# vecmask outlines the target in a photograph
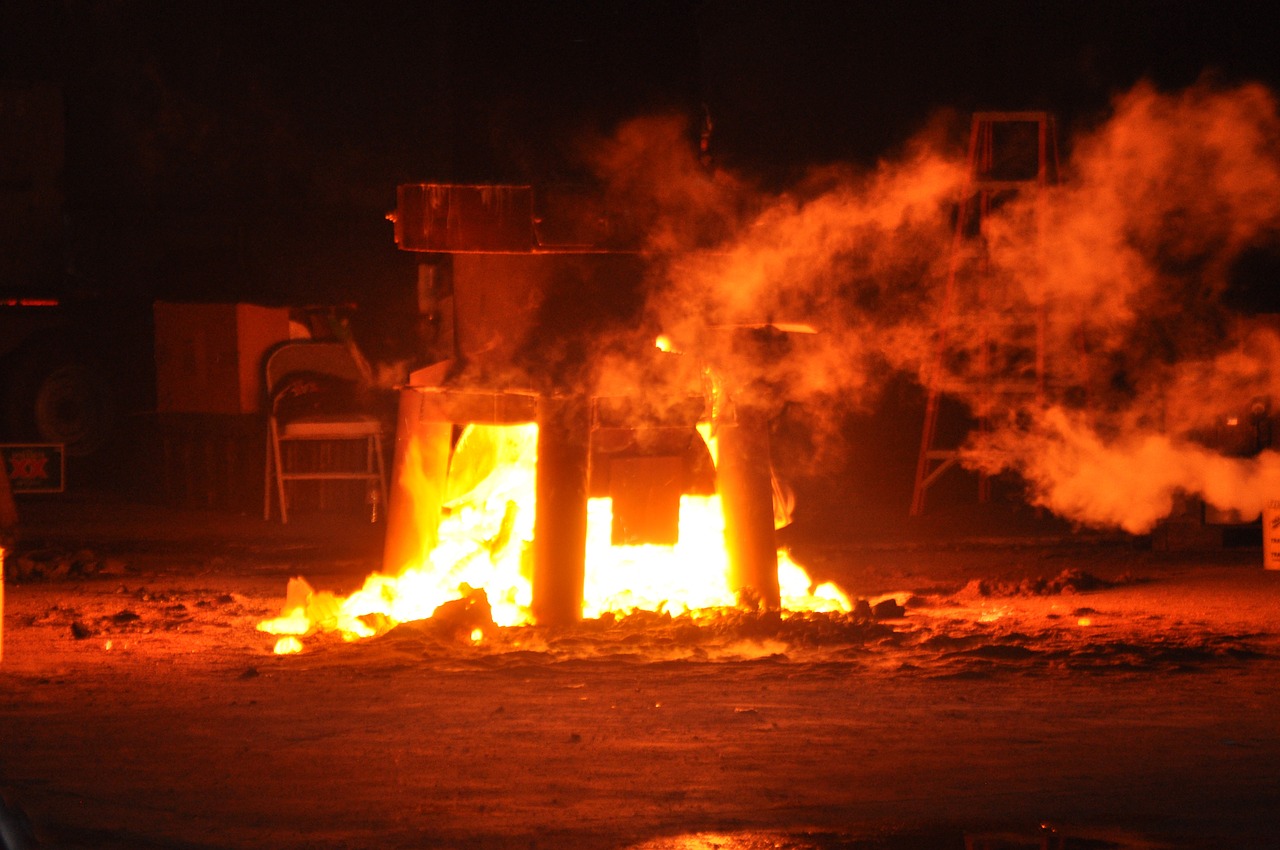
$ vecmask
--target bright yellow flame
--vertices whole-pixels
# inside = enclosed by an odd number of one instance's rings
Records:
[[[287,636],[279,639],[275,645],[273,652],[279,655],[295,654],[301,652],[303,648],[302,642],[296,637],[291,636]]]
[[[783,549],[778,551],[779,563],[778,573],[782,607],[789,611],[844,612],[851,611],[853,606],[848,596],[831,582],[825,582],[815,586],[803,568],[792,559],[788,550]]]
[[[311,622],[308,618],[304,608],[297,607],[277,618],[264,621],[258,624],[257,629],[270,634],[283,635],[304,635],[311,630]],[[294,579],[295,582],[301,579]]]
[[[664,352],[673,352],[673,344],[671,338],[664,334],[660,334],[655,341],[655,347]]]
[[[597,617],[607,612],[630,613],[636,610],[666,610],[673,613],[706,608],[734,606],[736,597],[727,584],[728,562],[724,542],[724,523],[719,496],[685,496],[680,499],[679,539],[675,546],[645,545],[612,546],[612,499],[603,498],[589,499],[586,568],[584,588],[584,616]]]
[[[530,622],[532,541],[536,493],[537,425],[508,426],[471,425],[462,433],[451,459],[435,548],[396,575],[373,574],[348,598],[314,590],[301,578],[290,579],[282,616],[260,623],[259,630],[289,637],[278,644],[276,652],[301,650],[297,637],[316,631],[339,631],[346,640],[370,636],[401,622],[428,618],[442,604],[464,597],[473,588],[483,588],[489,600],[494,624],[506,627]],[[679,541],[673,546],[612,544],[612,499],[589,499],[583,615],[589,617],[642,610],[666,610],[673,613],[731,606],[737,601],[728,584],[729,567],[724,538],[724,519],[719,496],[683,496],[680,502]],[[812,587],[806,572],[784,551],[779,551],[779,580],[784,610],[851,611],[849,598],[831,584]],[[431,485],[419,473],[402,478],[412,493]],[[406,449],[406,467],[421,456],[414,439]],[[716,444],[707,426],[698,426],[715,460]],[[471,632],[472,642],[483,640],[482,629]]]

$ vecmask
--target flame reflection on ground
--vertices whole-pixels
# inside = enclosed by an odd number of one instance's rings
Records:
[[[793,834],[763,830],[757,831],[723,832],[699,832],[654,839],[630,846],[626,850],[828,850],[832,848],[850,848],[858,846],[850,837],[831,834]]]
[[[886,834],[880,832],[866,837],[831,831],[742,830],[733,832],[707,831],[661,837],[626,846],[625,850],[919,850],[962,847],[978,850],[1042,850],[1046,848],[1096,848],[1108,850],[1144,850],[1158,845],[1140,836],[1115,830],[1081,828],[1066,836],[1048,823],[1036,827],[1026,826],[998,832],[973,832],[945,829],[922,833]]]

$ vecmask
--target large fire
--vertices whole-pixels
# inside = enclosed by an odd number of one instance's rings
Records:
[[[714,360],[753,386],[785,387],[785,398],[816,413],[815,432],[835,436],[848,409],[872,405],[892,375],[930,379],[949,268],[958,262],[982,267],[982,297],[949,316],[949,393],[988,421],[961,446],[963,465],[991,475],[1012,469],[1028,484],[1028,500],[1075,522],[1146,534],[1184,496],[1251,518],[1280,489],[1280,453],[1270,433],[1280,389],[1280,323],[1239,316],[1227,298],[1250,250],[1274,255],[1280,222],[1280,113],[1274,93],[1256,83],[1223,88],[1206,81],[1182,92],[1162,92],[1145,83],[1115,97],[1108,120],[1074,135],[1059,183],[1000,204],[986,214],[982,240],[958,240],[951,224],[957,198],[969,191],[964,163],[927,132],[872,168],[821,167],[785,192],[754,191],[751,205],[735,202],[749,187],[741,176],[703,167],[682,145],[684,124],[658,116],[627,122],[597,147],[593,167],[616,201],[654,212],[645,248],[674,258],[649,285],[646,307],[671,336],[658,347],[678,352],[674,340],[714,344],[705,327],[753,327],[767,315],[820,324],[824,333],[788,340],[785,357],[746,357],[725,341]],[[283,617],[263,624],[269,632],[298,635],[321,629],[366,636],[483,589],[498,625],[530,622],[536,433],[532,426],[470,428],[455,451],[437,544],[394,575],[376,575],[346,600],[292,581]],[[589,504],[584,617],[638,609],[694,611],[732,604],[719,498],[686,496],[680,506],[680,542],[672,547],[611,546],[609,500]],[[991,362],[1018,363],[1029,347],[1011,314],[1043,316],[1034,345],[1048,389],[1002,399],[999,415],[991,415]],[[1202,438],[1241,406],[1258,409],[1257,434],[1267,431],[1267,445],[1248,458],[1205,449]],[[811,591],[805,572],[780,553],[779,580],[784,610],[849,607],[834,587]],[[705,246],[705,220],[726,224],[712,251]]]
[[[282,616],[260,623],[259,630],[282,636],[275,648],[280,655],[302,650],[300,637],[315,632],[338,632],[348,641],[373,636],[398,623],[429,618],[440,606],[484,590],[495,626],[514,626],[531,622],[532,541],[536,506],[537,425],[469,425],[462,433],[452,455],[436,546],[395,575],[371,574],[359,590],[345,598],[326,591],[315,591],[302,577],[290,580]],[[737,604],[728,582],[729,570],[720,497],[684,495],[680,501],[679,540],[675,545],[612,545],[612,501],[606,497],[589,500],[583,615],[592,619],[608,613],[625,614],[639,610],[700,613]],[[829,582],[814,586],[805,570],[780,549],[778,578],[785,611],[850,611],[849,597]],[[419,447],[409,442],[403,474],[410,494],[428,485],[419,471]],[[713,452],[715,442],[706,428],[699,428]]]

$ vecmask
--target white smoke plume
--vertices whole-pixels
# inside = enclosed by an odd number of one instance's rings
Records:
[[[1196,441],[1222,417],[1280,395],[1280,336],[1262,322],[1241,320],[1222,305],[1230,273],[1241,252],[1280,231],[1280,122],[1274,95],[1260,85],[1217,87],[1207,83],[1169,94],[1144,84],[1116,97],[1109,118],[1069,141],[1060,183],[999,205],[984,218],[984,241],[952,239],[953,211],[965,185],[964,151],[944,149],[922,137],[870,169],[824,167],[786,193],[747,192],[744,178],[703,170],[680,144],[681,126],[658,118],[629,123],[595,158],[599,170],[619,197],[645,196],[655,248],[677,251],[650,293],[649,315],[657,325],[716,360],[741,384],[760,382],[796,399],[867,403],[890,369],[936,379],[996,426],[969,442],[967,465],[991,473],[1012,468],[1028,481],[1032,500],[1078,522],[1146,532],[1169,511],[1176,493],[1199,495],[1212,505],[1251,514],[1278,483],[1276,455],[1233,459]],[[1043,317],[1044,395],[998,404],[963,387],[982,386],[983,368],[1028,370],[1028,329]],[[746,356],[713,329],[811,324],[817,335],[788,335],[781,357]],[[961,296],[945,324],[946,358],[935,358],[948,268],[959,269]],[[963,280],[982,258],[980,279]]]
[[[1214,507],[1256,517],[1267,499],[1280,491],[1280,453],[1267,450],[1252,458],[1229,457],[1171,434],[1137,429],[1104,439],[1085,417],[1054,406],[1043,410],[1032,428],[996,430],[982,440],[982,450],[973,454],[971,463],[991,474],[1014,462],[1033,488],[1038,502],[1060,515],[1091,526],[1118,527],[1135,534],[1147,532],[1173,509],[1178,494],[1196,494]]]
[[[989,221],[991,263],[997,275],[1015,282],[1028,304],[1044,304],[1052,327],[1046,337],[1058,346],[1048,354],[1081,393],[1070,416],[1056,405],[1021,410],[1030,427],[999,429],[972,441],[970,465],[989,471],[1016,469],[1030,483],[1034,501],[1079,522],[1148,532],[1169,511],[1175,493],[1194,495],[1219,508],[1256,516],[1265,495],[1275,495],[1277,458],[1269,451],[1254,459],[1224,457],[1193,441],[1219,420],[1245,412],[1253,401],[1277,397],[1280,338],[1267,326],[1231,315],[1220,303],[1232,265],[1243,251],[1280,227],[1280,123],[1273,94],[1256,84],[1221,90],[1205,85],[1168,95],[1143,85],[1115,99],[1113,116],[1096,130],[1075,140],[1068,178],[1043,197],[1015,205]]]

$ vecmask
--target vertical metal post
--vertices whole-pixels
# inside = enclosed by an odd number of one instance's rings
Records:
[[[581,619],[585,576],[590,418],[588,401],[583,397],[540,397],[537,406],[538,434],[536,486],[537,498],[534,533],[534,563],[532,589],[532,614],[539,624],[556,626],[574,624]]]
[[[425,395],[409,386],[400,390],[394,458],[386,515],[387,521],[383,558],[383,571],[392,575],[417,562],[435,547],[452,441],[452,424],[426,414]]]
[[[751,603],[764,610],[777,610],[781,607],[772,497],[771,464],[767,423],[764,416],[740,409],[735,422],[721,424],[718,430],[717,484],[724,510],[726,543],[730,566],[730,585],[743,603]]]

